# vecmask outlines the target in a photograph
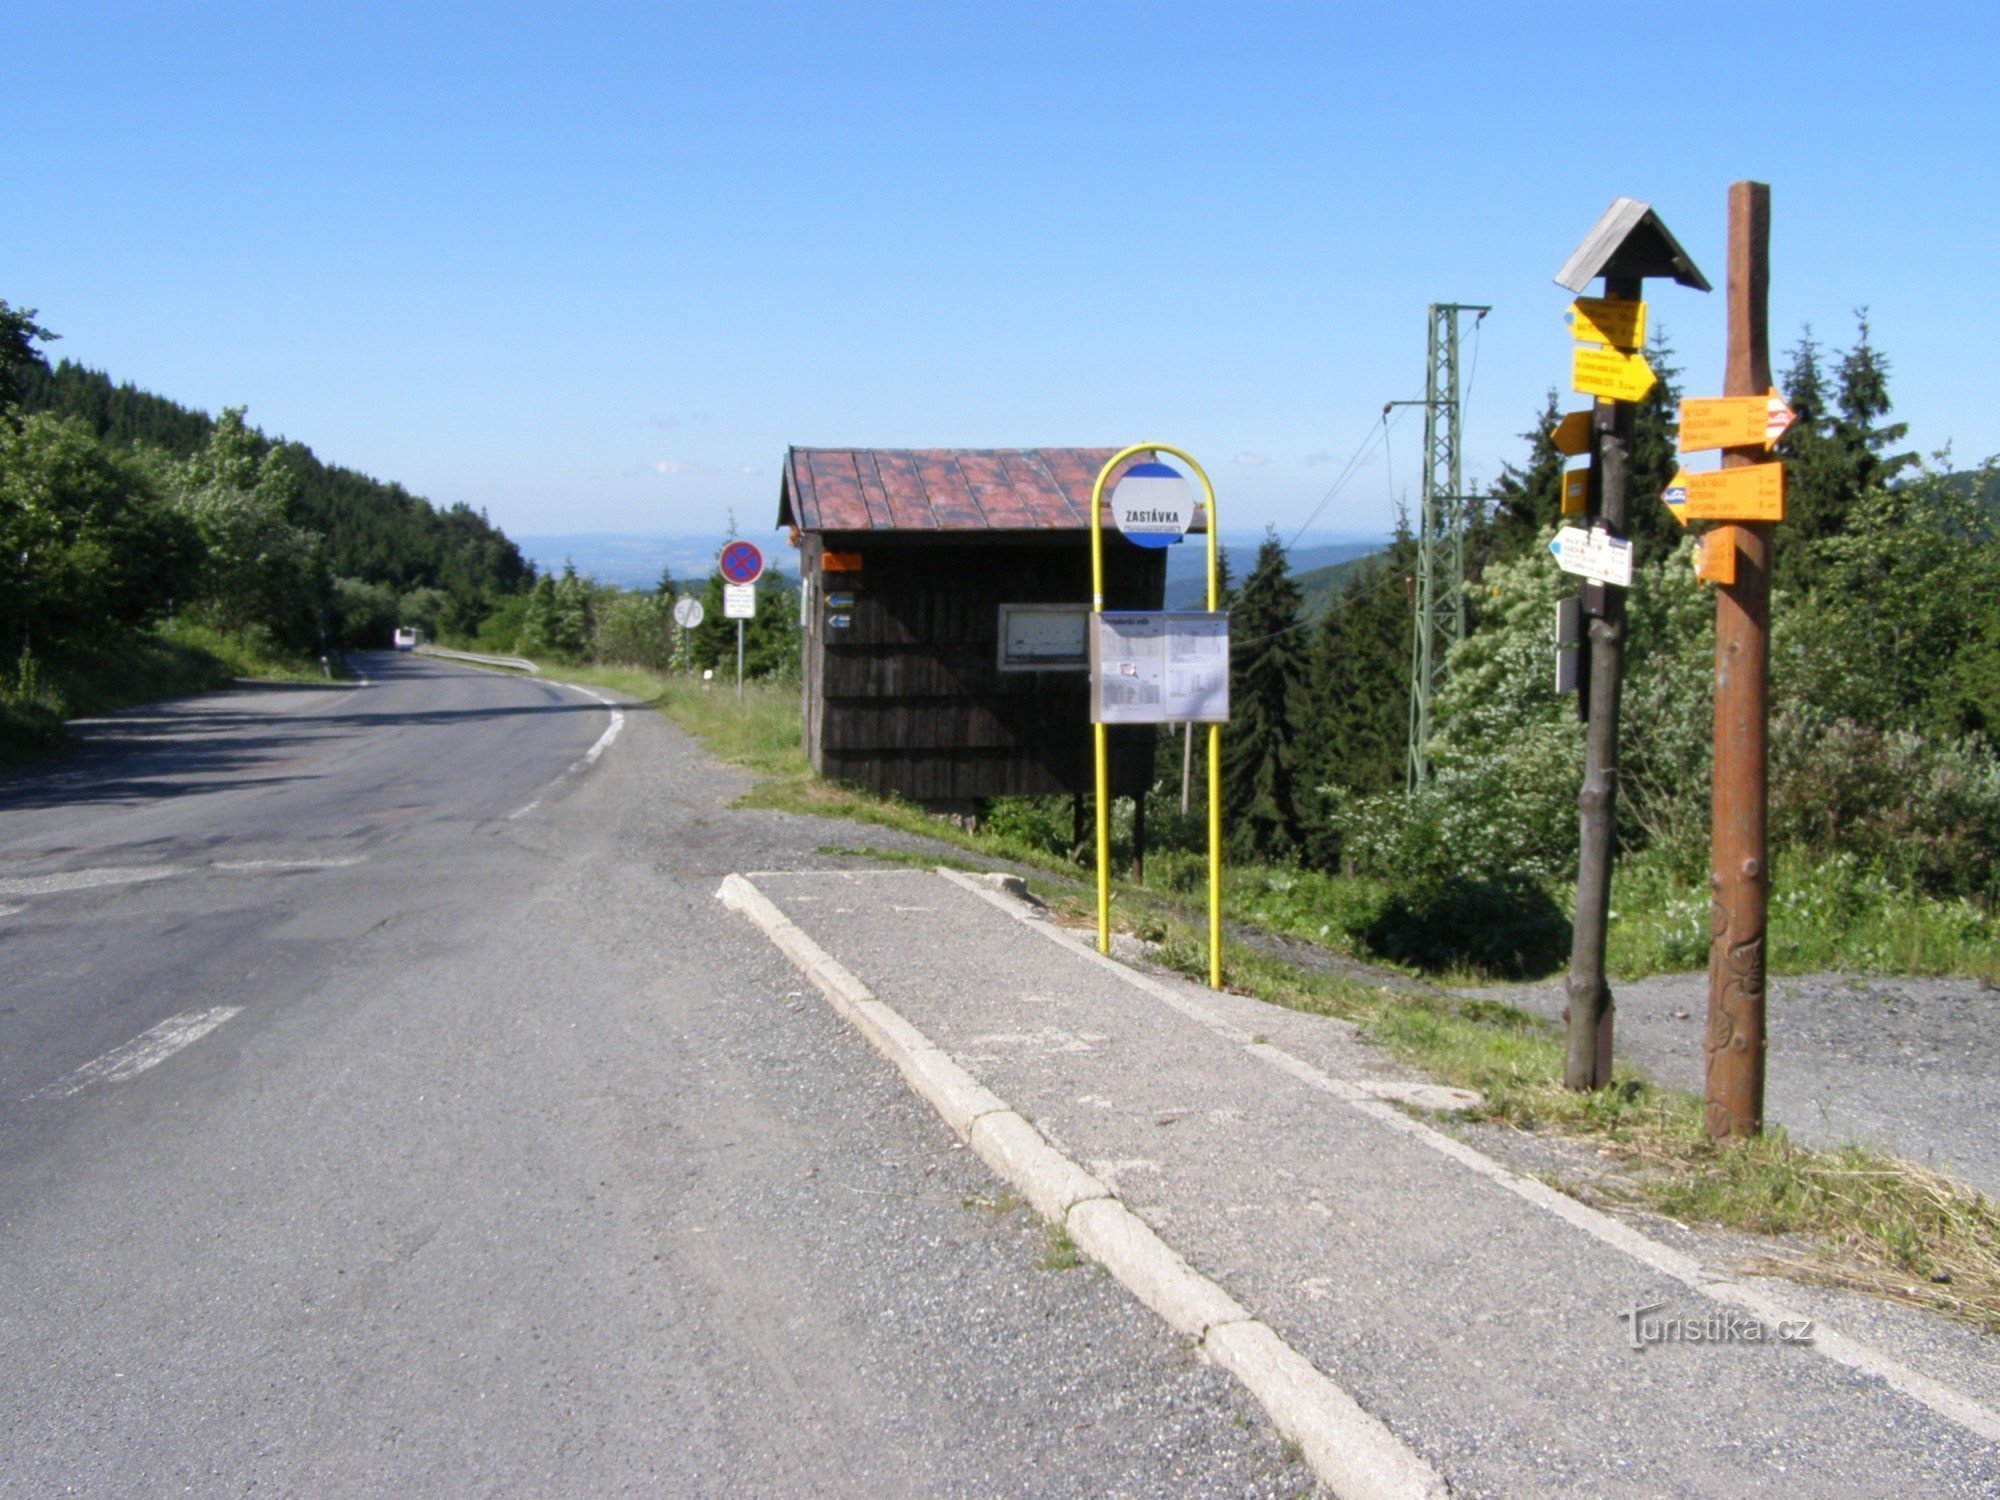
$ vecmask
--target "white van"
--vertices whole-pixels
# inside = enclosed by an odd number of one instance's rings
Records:
[[[415,627],[400,627],[395,628],[393,641],[394,649],[398,651],[412,651],[422,640],[422,631]]]

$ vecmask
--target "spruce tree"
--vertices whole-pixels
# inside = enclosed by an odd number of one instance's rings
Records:
[[[1299,855],[1304,828],[1298,804],[1296,733],[1305,671],[1305,648],[1300,627],[1301,594],[1289,574],[1287,552],[1274,533],[1267,533],[1254,567],[1230,611],[1231,657],[1231,721],[1225,731],[1222,763],[1223,809],[1231,850],[1237,858],[1291,861]]]
[[[1305,854],[1311,863],[1330,870],[1340,866],[1342,853],[1334,811],[1352,800],[1400,788],[1406,772],[1412,615],[1410,592],[1416,545],[1404,519],[1390,547],[1355,571],[1333,600],[1312,642],[1307,688],[1304,696],[1301,804],[1306,822]]]
[[[1530,446],[1526,466],[1503,463],[1500,477],[1490,486],[1486,497],[1491,512],[1483,535],[1475,538],[1474,554],[1480,563],[1513,557],[1536,546],[1542,533],[1559,520],[1564,456],[1555,448],[1552,433],[1563,414],[1557,390],[1547,391],[1544,406],[1522,438]]]
[[[1907,437],[1907,423],[1881,423],[1893,407],[1888,393],[1889,361],[1872,345],[1866,308],[1857,310],[1857,340],[1842,358],[1838,369],[1837,410],[1832,425],[1832,437],[1845,450],[1856,492],[1888,487],[1915,458],[1912,453],[1891,454],[1885,451]]]
[[[1628,535],[1634,540],[1636,560],[1642,563],[1655,562],[1678,545],[1685,533],[1663,502],[1662,495],[1681,467],[1677,444],[1681,373],[1663,329],[1656,328],[1646,356],[1658,379],[1636,411],[1630,461],[1628,499]]]

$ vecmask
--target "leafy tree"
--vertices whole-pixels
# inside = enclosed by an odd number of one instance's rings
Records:
[[[0,412],[10,411],[20,405],[34,375],[45,368],[45,362],[34,344],[56,340],[59,336],[35,323],[36,309],[16,309],[0,299]]]
[[[400,617],[399,601],[394,591],[384,586],[352,578],[338,578],[333,585],[333,633],[338,644],[349,649],[378,650],[387,648]]]
[[[41,415],[0,428],[0,647],[10,661],[30,643],[39,653],[84,639],[149,625],[188,593],[202,560],[201,542],[193,526],[160,504],[145,469],[128,457],[102,448],[82,425]]]
[[[282,644],[299,649],[318,639],[332,601],[331,581],[322,562],[318,536],[289,520],[286,505],[297,484],[295,469],[282,450],[261,449],[254,433],[244,425],[242,408],[230,408],[218,419],[201,451],[165,471],[175,507],[197,528],[204,546],[204,563],[194,598],[198,611],[225,631],[261,627]]]
[[[671,666],[675,627],[671,617],[673,598],[672,593],[613,591],[608,591],[598,604],[595,654],[598,660],[664,671]]]
[[[1224,733],[1222,765],[1223,807],[1232,849],[1239,858],[1294,860],[1300,851],[1304,832],[1298,797],[1300,749],[1295,740],[1306,672],[1306,651],[1301,632],[1299,589],[1290,576],[1286,551],[1275,535],[1268,532],[1252,570],[1231,610],[1231,721]]]

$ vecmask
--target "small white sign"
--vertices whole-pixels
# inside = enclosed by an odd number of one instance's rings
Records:
[[[702,623],[705,613],[702,603],[694,598],[685,596],[678,599],[673,608],[673,618],[676,624],[684,629],[695,629]]]
[[[1109,612],[1093,615],[1091,641],[1092,721],[1110,724],[1227,723],[1229,716],[1229,654],[1228,615],[1218,612]]]
[[[753,619],[756,614],[756,588],[754,584],[724,584],[724,619]]]
[[[1633,548],[1629,539],[1615,538],[1602,528],[1563,527],[1549,546],[1559,568],[1568,573],[1619,587],[1630,587],[1633,574]]]
[[[1191,527],[1197,506],[1194,493],[1186,478],[1176,470],[1158,461],[1136,464],[1125,473],[1113,491],[1110,502],[1114,520],[1121,533],[1140,546],[1160,548],[1177,543]]]

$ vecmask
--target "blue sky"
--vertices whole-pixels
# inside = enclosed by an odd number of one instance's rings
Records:
[[[434,499],[482,506],[508,530],[689,532],[769,526],[785,445],[990,446],[1176,442],[1216,477],[1225,527],[1301,526],[1392,399],[1421,395],[1427,302],[1489,302],[1466,412],[1468,473],[1490,479],[1568,363],[1556,268],[1614,195],[1648,199],[1719,285],[1727,184],[1749,176],[1773,185],[1773,346],[1789,347],[1803,323],[1843,347],[1865,303],[1914,445],[1972,461],[2000,450],[2000,311],[1987,283],[2000,233],[1993,79],[2000,6],[1735,4],[1586,7],[1582,5],[1137,5],[19,6],[10,17],[10,83],[0,95],[0,294],[65,336],[53,350],[193,405],[247,404],[254,423]],[[1319,514],[1315,530],[1378,533],[1417,477],[1417,419]],[[1696,394],[1720,391],[1722,299],[1661,285],[1651,300]]]

